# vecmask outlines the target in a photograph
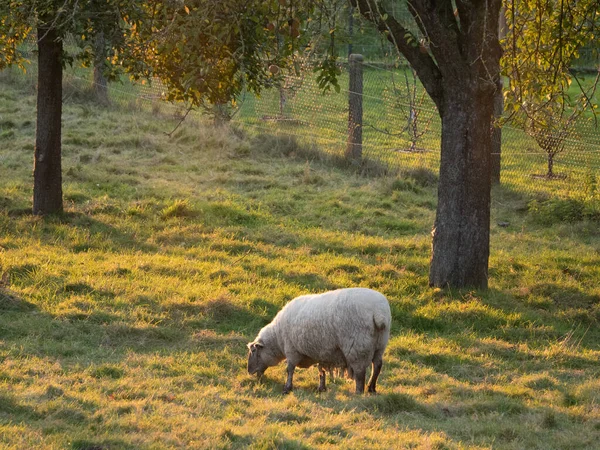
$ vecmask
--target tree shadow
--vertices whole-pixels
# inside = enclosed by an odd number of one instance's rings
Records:
[[[8,289],[0,286],[0,312],[29,312],[35,310],[36,306],[32,303],[26,301],[22,299]]]
[[[580,309],[592,309],[600,304],[600,295],[594,294],[590,295],[575,287],[567,287],[558,285],[554,283],[537,283],[529,289],[529,294],[548,298],[553,302],[551,307],[559,310]]]
[[[0,392],[0,423],[9,423],[17,421],[30,420],[40,420],[44,416],[33,408],[19,403],[14,397]]]
[[[80,212],[65,212],[58,215],[52,215],[44,218],[47,229],[48,235],[55,235],[53,226],[58,225],[67,225],[77,229],[84,230],[100,235],[102,238],[103,245],[110,244],[110,250],[114,252],[119,252],[123,250],[132,250],[141,251],[145,253],[155,253],[159,250],[157,246],[152,244],[144,243],[137,241],[133,234],[125,232],[113,226]],[[86,252],[95,248],[92,244],[83,242],[71,245],[71,250],[75,253]]]

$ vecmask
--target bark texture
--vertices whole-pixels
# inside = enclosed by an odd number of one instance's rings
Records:
[[[34,159],[34,174],[33,215],[43,215],[62,212],[63,208],[62,193],[61,150],[62,81],[62,41],[52,26],[41,25],[38,29],[38,76],[36,141]]]
[[[432,255],[430,267],[430,285],[440,287],[464,287],[469,286],[483,288],[487,287],[488,275],[490,211],[490,175],[491,131],[490,125],[492,105],[486,97],[485,92],[477,92],[476,88],[464,86],[453,95],[455,101],[461,98],[460,105],[449,103],[442,113],[442,143],[440,173],[438,191],[438,204],[433,234]]]

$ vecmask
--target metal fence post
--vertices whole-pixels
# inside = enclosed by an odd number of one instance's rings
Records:
[[[348,140],[346,152],[346,158],[355,163],[360,163],[362,156],[362,130],[363,108],[362,102],[363,86],[363,56],[359,54],[351,54],[349,57],[349,112],[348,135]]]

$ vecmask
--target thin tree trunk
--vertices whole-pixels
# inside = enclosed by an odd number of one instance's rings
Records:
[[[493,110],[493,97],[489,95],[489,91],[477,91],[477,87],[464,86],[447,93],[455,100],[442,113],[442,142],[437,214],[433,232],[433,245],[430,269],[430,285],[438,287],[469,287],[487,288],[488,276],[491,178],[490,174],[491,130],[490,124]]]
[[[34,166],[33,214],[40,215],[62,212],[63,208],[62,195],[61,150],[62,81],[62,43],[53,27],[41,25],[38,29],[38,80],[37,103],[37,122]]]
[[[554,154],[548,153],[547,164],[547,178],[550,178],[554,177],[553,166],[553,164]]]
[[[94,89],[99,103],[105,105],[109,105],[108,88],[108,81],[104,75],[105,53],[105,39],[104,34],[101,32],[96,35],[95,42],[95,49],[94,64],[93,77]]]

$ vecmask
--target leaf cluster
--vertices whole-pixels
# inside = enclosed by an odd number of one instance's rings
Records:
[[[598,106],[591,101],[599,79],[590,87],[583,86],[576,73],[571,70],[572,62],[578,58],[580,49],[597,38],[600,24],[600,13],[598,0],[509,0],[506,11],[507,32],[502,41],[505,51],[502,64],[503,74],[510,80],[505,96],[505,108],[513,120],[527,129],[555,129],[562,130],[586,109],[596,110]],[[578,88],[575,94],[568,92],[574,81]]]
[[[144,20],[145,3],[137,0],[13,0],[5,4],[0,4],[0,70],[9,65],[23,65],[24,59],[18,48],[32,32],[37,31],[36,40],[49,29],[53,29],[61,40],[75,43],[76,47],[64,46],[62,61],[64,65],[77,61],[85,65],[90,65],[98,53],[106,60],[104,65],[109,78],[116,78],[121,68],[119,64],[108,64],[118,60],[119,53],[127,44],[124,31],[133,23]],[[105,36],[105,46],[101,49],[94,47],[95,37],[101,33]]]
[[[209,0],[187,0],[181,3],[159,1],[149,5],[151,21],[147,21],[142,28],[130,33],[131,44],[128,48],[130,55],[125,59],[130,63],[139,64],[143,61],[144,67],[130,66],[132,73],[159,78],[167,86],[166,99],[174,101],[184,101],[194,106],[224,105],[234,101],[244,89],[258,94],[262,87],[273,83],[281,68],[285,67],[289,56],[295,52],[302,41],[301,24],[306,18],[306,12],[288,5],[285,1],[227,0],[216,2]]]

